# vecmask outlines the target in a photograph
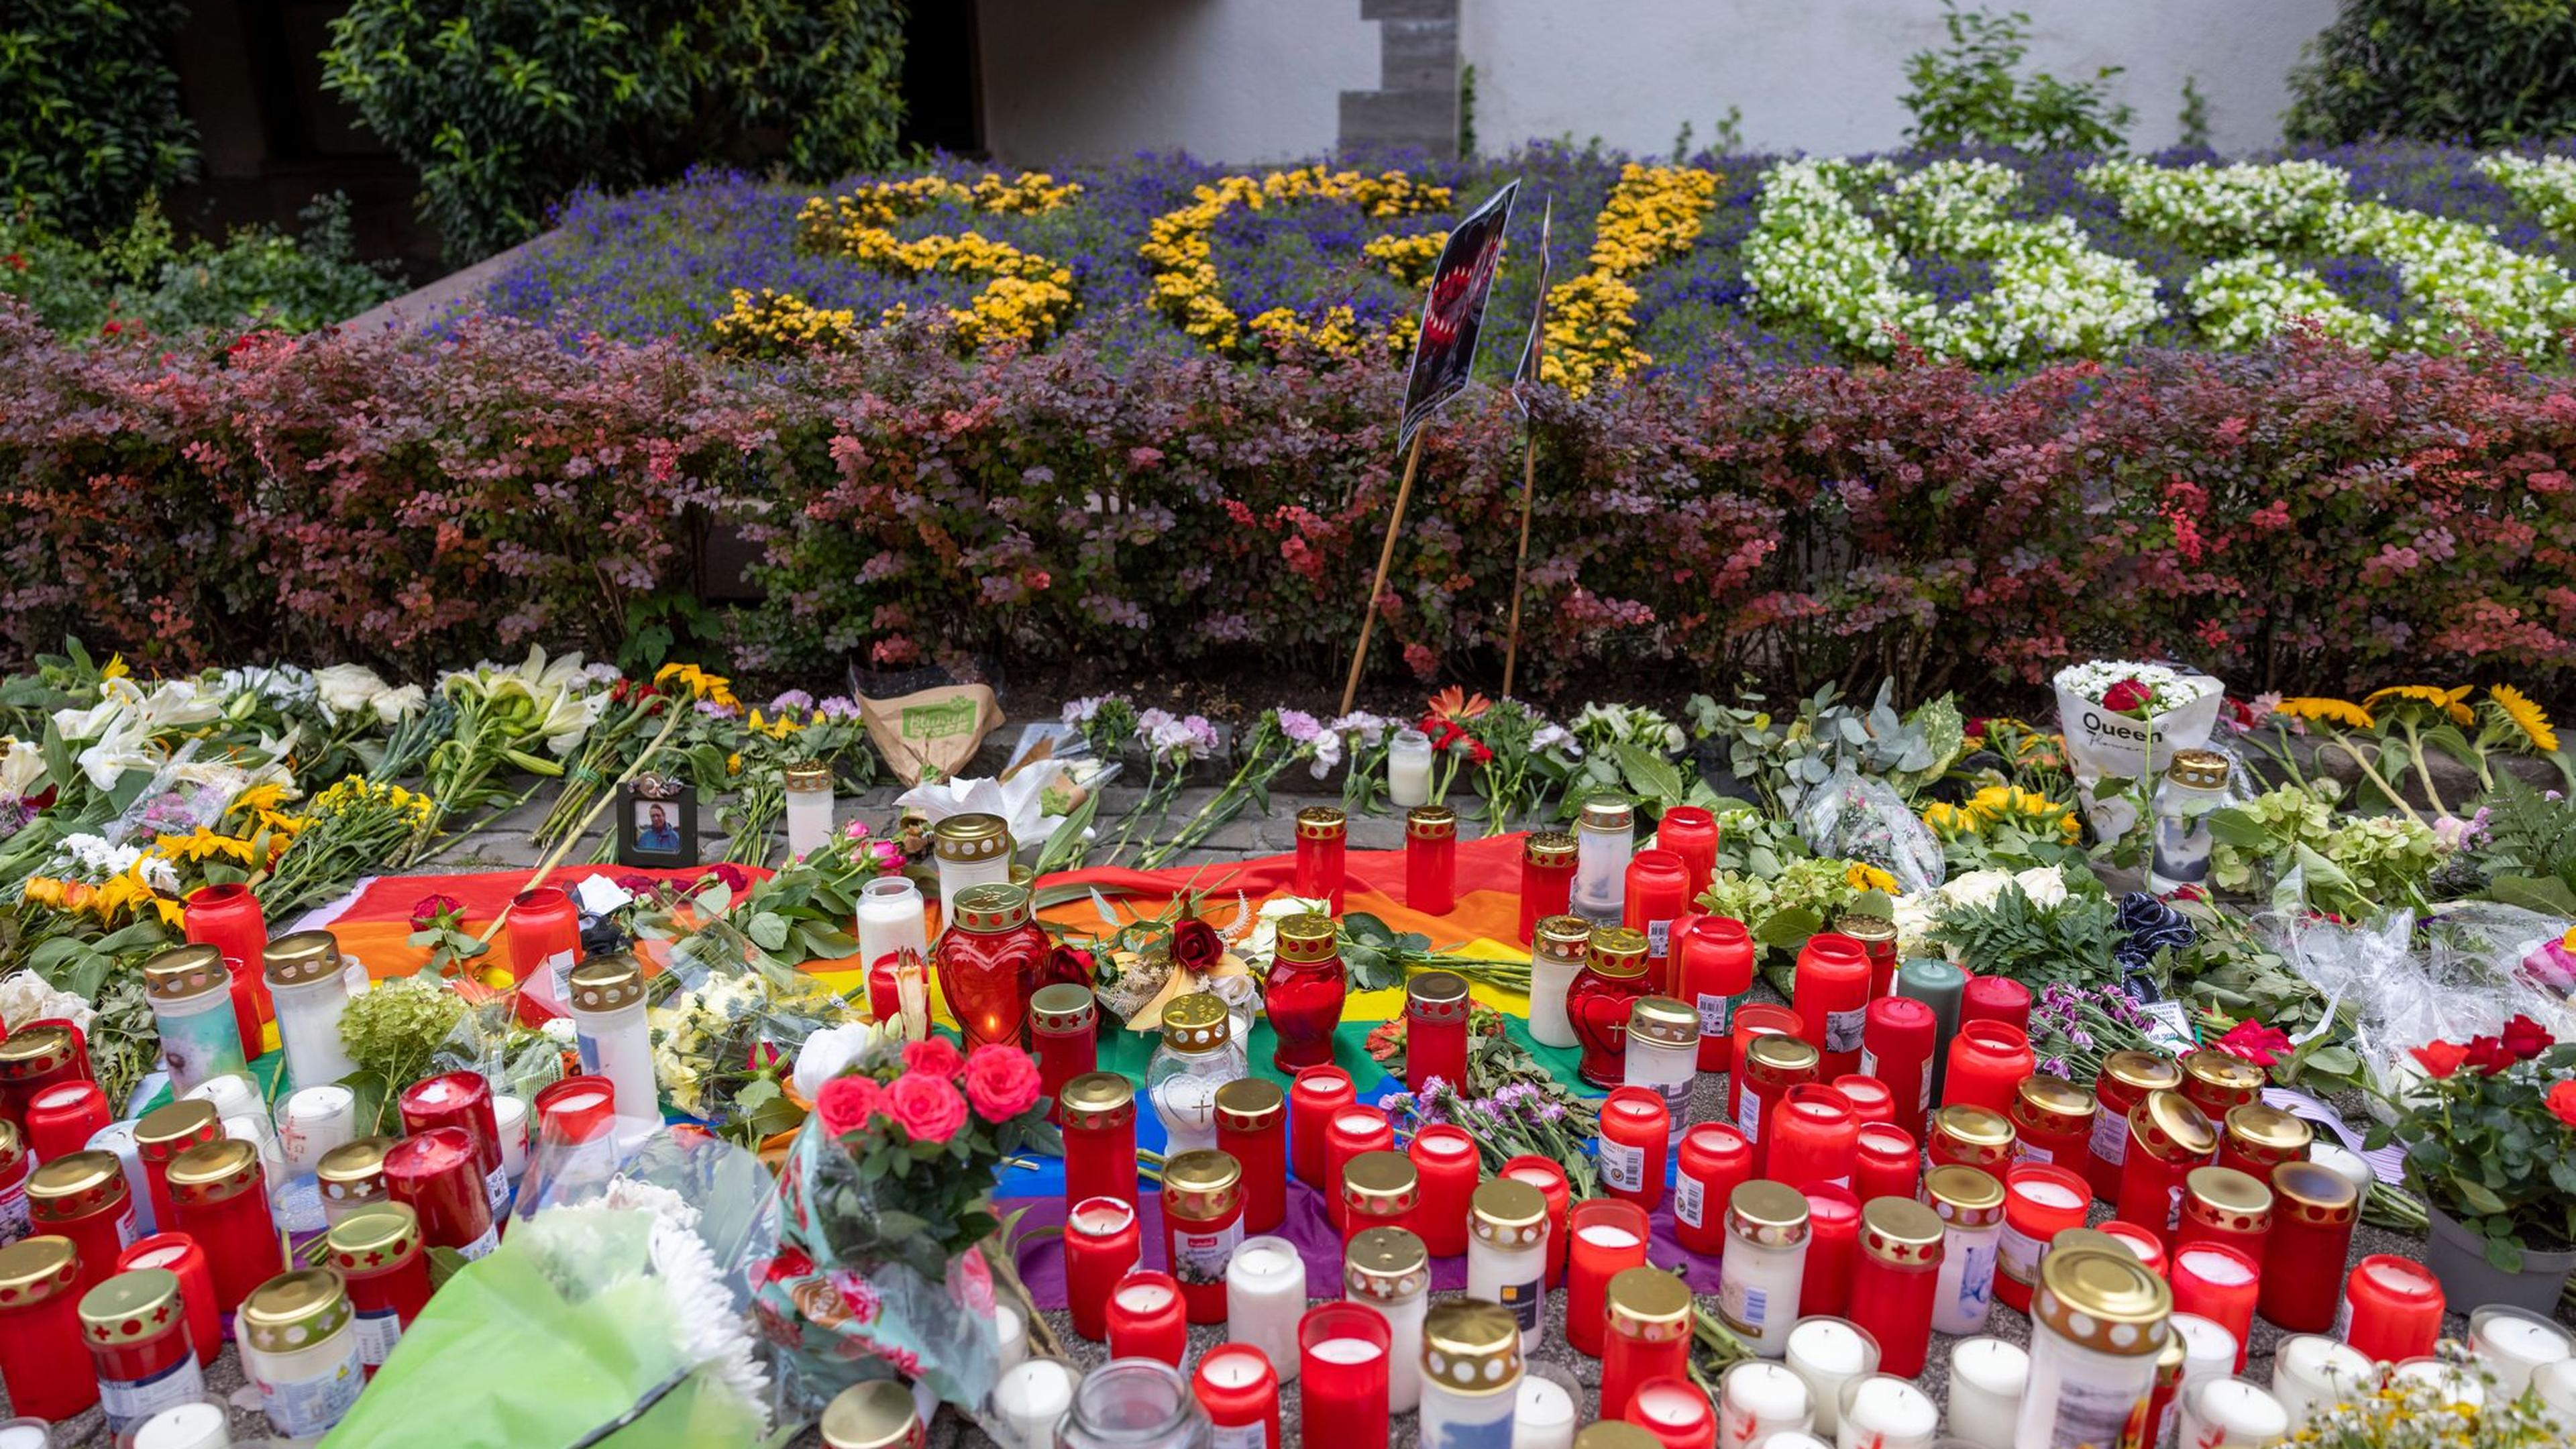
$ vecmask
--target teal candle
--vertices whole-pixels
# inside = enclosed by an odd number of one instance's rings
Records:
[[[1966,980],[1963,970],[1945,959],[1917,958],[1903,961],[1896,972],[1893,994],[1923,1001],[1933,1009],[1936,1023],[1936,1042],[1931,1062],[1933,1101],[1940,1101],[1950,1042],[1958,1027]]]

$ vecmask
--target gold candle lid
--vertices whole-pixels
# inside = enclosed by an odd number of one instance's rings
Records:
[[[1425,1243],[1412,1231],[1399,1227],[1377,1227],[1362,1230],[1353,1236],[1345,1256],[1345,1286],[1351,1295],[1380,1302],[1402,1300],[1427,1290],[1429,1283],[1428,1258]]]
[[[1056,983],[1041,988],[1029,998],[1033,1029],[1049,1034],[1062,1035],[1081,1031],[1096,1020],[1095,997],[1089,988],[1070,983]]]
[[[1593,796],[1584,802],[1579,815],[1579,827],[1586,830],[1629,832],[1633,827],[1633,812],[1631,804],[1622,796]]]
[[[2105,1059],[2098,1080],[2114,1081],[2140,1095],[2157,1090],[2176,1090],[2183,1084],[2183,1072],[2171,1059],[2144,1050],[2124,1050],[2111,1053]]]
[[[1837,919],[1833,928],[1835,932],[1870,945],[1891,945],[1898,940],[1898,928],[1892,919],[1873,915],[1847,914]]]
[[[2187,748],[2175,751],[2167,768],[2166,777],[2179,785],[2206,790],[2217,790],[2225,787],[2230,771],[2230,761],[2226,755],[2208,749]]]
[[[2237,1105],[2227,1112],[2222,1120],[2225,1137],[2246,1155],[2270,1164],[2308,1156],[2314,1141],[2314,1129],[2306,1120],[2279,1109],[2256,1102]]]
[[[1967,1150],[1968,1155],[1983,1160],[2009,1152],[2017,1139],[2017,1132],[2008,1118],[1985,1107],[1962,1103],[1939,1108],[1931,1116],[1931,1134],[1948,1140]]]
[[[1571,1449],[1661,1449],[1661,1442],[1652,1432],[1641,1426],[1623,1421],[1604,1421],[1586,1424],[1575,1435]]]
[[[1416,972],[1406,983],[1406,1015],[1409,1021],[1434,1024],[1465,1023],[1470,1015],[1468,983],[1460,975],[1442,970]]]
[[[1338,925],[1331,916],[1320,913],[1302,913],[1283,918],[1278,925],[1276,935],[1278,960],[1294,963],[1314,963],[1333,960],[1338,952]]]
[[[76,1311],[82,1325],[82,1340],[95,1348],[144,1343],[174,1330],[185,1331],[186,1319],[181,1303],[181,1285],[177,1274],[162,1268],[138,1268],[118,1272],[93,1287],[80,1299]]]
[[[2012,1115],[2018,1129],[2063,1135],[2084,1129],[2097,1115],[2100,1107],[2094,1093],[2064,1080],[2042,1074],[2023,1079],[2018,1085]]]
[[[1328,806],[1307,806],[1298,810],[1295,816],[1295,834],[1302,839],[1329,840],[1345,838],[1347,832],[1347,816],[1341,808]]]
[[[324,1196],[335,1203],[362,1202],[385,1197],[382,1171],[385,1155],[398,1139],[387,1136],[358,1138],[326,1151],[317,1164],[316,1176]]]
[[[327,930],[298,931],[269,941],[262,955],[263,970],[267,983],[273,988],[291,987],[339,977],[343,968],[343,957],[335,936]]]
[[[970,812],[946,817],[934,827],[932,832],[935,855],[942,860],[969,862],[1006,857],[1012,851],[1006,822],[997,815]]]
[[[2135,1260],[2137,1255],[2131,1244],[2116,1236],[2091,1227],[2074,1227],[2062,1230],[2050,1239],[2047,1248],[2048,1252],[2075,1251],[2111,1251]]]
[[[2158,1356],[2156,1383],[2158,1390],[2169,1390],[2179,1384],[2182,1371],[2188,1365],[2189,1351],[2182,1334],[2171,1334]]]
[[[1992,1226],[2003,1219],[2006,1200],[2003,1186],[1992,1175],[1976,1167],[1959,1164],[1933,1166],[1924,1178],[1924,1190],[1934,1212],[1945,1223],[1967,1228]]]
[[[2134,1142],[2160,1161],[2170,1163],[2206,1161],[2216,1153],[2217,1135],[2204,1111],[2180,1092],[2160,1090],[2151,1093],[2130,1112],[2130,1129]]]
[[[1545,1196],[1537,1186],[1515,1179],[1497,1178],[1479,1184],[1471,1195],[1471,1227],[1476,1237],[1503,1249],[1537,1246],[1547,1238],[1548,1212]]]
[[[1456,834],[1457,816],[1452,808],[1440,805],[1427,805],[1409,808],[1407,816],[1406,832],[1408,839],[1432,840],[1451,838]]]
[[[1534,926],[1534,949],[1557,960],[1581,963],[1589,959],[1589,949],[1594,930],[1593,924],[1585,918],[1568,914],[1543,917]]]
[[[264,1174],[257,1147],[248,1141],[227,1137],[189,1147],[170,1161],[165,1176],[172,1199],[176,1204],[201,1206],[227,1201],[249,1190],[264,1190]]]
[[[1572,833],[1561,831],[1533,831],[1524,838],[1524,860],[1530,864],[1560,869],[1575,864],[1578,857],[1578,841]]]
[[[211,944],[180,945],[149,958],[142,967],[146,997],[157,1003],[176,1003],[231,990],[231,977],[220,951]]]
[[[1134,1110],[1134,1084],[1122,1074],[1111,1072],[1093,1072],[1074,1077],[1065,1083],[1058,1096],[1059,1111],[1067,1126],[1078,1128],[1116,1127],[1122,1117],[1132,1121]]]
[[[1946,1230],[1940,1215],[1921,1203],[1908,1198],[1878,1197],[1865,1204],[1862,1213],[1862,1246],[1871,1256],[1896,1267],[1917,1268],[1938,1265],[1943,1255]]]
[[[423,1249],[424,1239],[415,1210],[407,1204],[390,1201],[361,1209],[328,1228],[324,1238],[329,1264],[346,1275],[365,1276],[401,1265]]]
[[[2301,1160],[2281,1163],[2272,1169],[2271,1182],[2282,1216],[2310,1225],[2338,1226],[2356,1221],[2360,1197],[2355,1184],[2329,1167],[2311,1161]]]
[[[120,1158],[111,1151],[87,1150],[66,1154],[41,1163],[27,1178],[25,1187],[30,1217],[35,1224],[76,1220],[124,1202],[130,1195]]]
[[[1230,1131],[1258,1131],[1273,1126],[1285,1116],[1286,1094],[1276,1083],[1264,1078],[1246,1077],[1227,1082],[1217,1089],[1214,1099],[1217,1126]]]
[[[2152,1356],[2161,1353],[2168,1331],[2173,1302],[2168,1284],[2126,1252],[2054,1249],[2042,1259],[2031,1315],[2060,1336],[2085,1347],[2120,1357]]]
[[[613,952],[590,958],[573,967],[567,978],[571,1006],[583,1011],[609,1012],[642,1002],[645,995],[643,968],[637,958],[626,952]]]
[[[1464,1298],[1430,1308],[1423,1325],[1422,1366],[1424,1378],[1454,1393],[1477,1395],[1516,1391],[1521,1372],[1521,1338],[1518,1322],[1511,1311],[1496,1303]]]
[[[1646,971],[1649,943],[1644,932],[1633,928],[1602,926],[1592,930],[1589,941],[1589,964],[1594,973],[1608,978],[1625,979],[1643,975]]]
[[[1640,1039],[1666,1045],[1696,1047],[1699,1037],[1699,1019],[1695,1010],[1676,999],[1660,996],[1647,996],[1636,1000],[1631,1007],[1628,1029],[1631,1040]]]
[[[285,1272],[267,1280],[243,1301],[236,1318],[237,1333],[254,1347],[271,1354],[293,1352],[320,1343],[349,1324],[355,1315],[341,1275],[328,1267]]]
[[[1360,1153],[1347,1160],[1343,1176],[1343,1199],[1350,1210],[1370,1217],[1395,1217],[1411,1211],[1420,1198],[1419,1171],[1408,1156],[1388,1149]]]
[[[1190,1055],[1203,1054],[1223,1048],[1231,1039],[1231,1016],[1223,1001],[1211,992],[1197,992],[1167,1001],[1162,1014],[1162,1033],[1164,1042],[1177,1052]]]
[[[2195,1086],[2204,1093],[2227,1097],[2250,1097],[2258,1093],[2269,1079],[2263,1069],[2227,1053],[2205,1048],[2183,1056],[2180,1065],[2189,1082],[2183,1090],[2190,1092]]]
[[[145,1114],[136,1124],[134,1137],[139,1157],[145,1161],[167,1161],[185,1148],[220,1137],[219,1116],[213,1104],[202,1099],[180,1099]]]
[[[954,925],[957,929],[979,934],[995,934],[1020,928],[1028,923],[1032,914],[1032,894],[1028,887],[1010,883],[993,883],[961,888],[953,897]]]
[[[73,1060],[76,1054],[72,1033],[67,1027],[56,1025],[28,1027],[0,1041],[0,1080],[14,1080],[41,1075],[57,1069]]]
[[[1776,1084],[1794,1083],[1813,1076],[1819,1068],[1822,1056],[1814,1045],[1784,1033],[1755,1036],[1746,1050],[1745,1074],[1748,1080]]]
[[[1727,1218],[1730,1231],[1757,1244],[1780,1247],[1793,1246],[1807,1239],[1810,1227],[1810,1208],[1803,1193],[1780,1182],[1758,1178],[1738,1185],[1729,1196]]]
[[[913,1394],[907,1386],[895,1379],[874,1379],[845,1388],[828,1403],[820,1418],[819,1431],[826,1449],[893,1449],[921,1438],[922,1428]]]
[[[0,1174],[12,1173],[27,1153],[21,1132],[16,1123],[0,1118]]]
[[[2236,1232],[2262,1232],[2268,1230],[2273,1214],[2273,1190],[2248,1174],[2232,1168],[2212,1166],[2193,1169],[2185,1176],[2184,1216],[2209,1225]]]
[[[1675,1274],[1659,1268],[1642,1266],[1624,1269],[1610,1278],[1606,1296],[1611,1330],[1650,1342],[1677,1340],[1690,1334],[1693,1297],[1686,1284]]]
[[[0,1249],[0,1310],[18,1309],[51,1300],[72,1289],[80,1276],[77,1249],[68,1237],[47,1234],[28,1237]]]
[[[1220,1149],[1195,1149],[1174,1154],[1165,1163],[1162,1187],[1166,1211],[1177,1218],[1202,1221],[1222,1217],[1241,1196],[1242,1168],[1235,1156]]]
[[[829,792],[832,788],[833,782],[830,768],[819,762],[808,761],[786,765],[782,772],[783,789],[799,793]]]

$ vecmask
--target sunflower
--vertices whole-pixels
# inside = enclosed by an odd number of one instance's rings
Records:
[[[1444,721],[1463,721],[1480,717],[1491,708],[1492,702],[1480,693],[1469,696],[1458,686],[1453,685],[1431,697],[1427,704],[1427,717]]]
[[[729,679],[712,674],[693,664],[672,663],[663,665],[653,679],[657,686],[675,682],[687,690],[693,699],[728,708],[739,708],[739,702],[731,690]]]
[[[2275,712],[2300,719],[2363,729],[2374,728],[2376,721],[2368,709],[2348,701],[2329,697],[2291,697],[2280,700]]]
[[[2510,685],[2497,685],[2488,689],[2488,699],[2528,741],[2535,752],[2546,754],[2558,749],[2558,738],[2550,720],[2542,709],[2526,695]]]
[[[1856,891],[1878,890],[1890,895],[1902,894],[1901,888],[1893,876],[1885,870],[1864,862],[1854,861],[1849,864],[1844,874],[1845,883]]]
[[[2432,686],[2410,685],[2384,688],[2367,695],[2363,703],[2364,710],[2377,710],[2386,702],[2412,702],[2430,705],[2450,718],[2453,723],[2464,727],[2474,722],[2474,712],[2463,702],[2471,692],[2474,686],[2464,686],[2447,690]]]
[[[252,841],[220,834],[201,826],[189,835],[158,835],[155,844],[157,853],[173,862],[230,859],[246,865],[252,862],[253,850]]]

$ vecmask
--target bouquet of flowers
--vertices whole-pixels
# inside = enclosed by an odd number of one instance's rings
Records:
[[[801,1124],[807,1109],[783,1091],[783,1079],[801,1047],[816,1031],[857,1022],[860,1014],[844,997],[794,971],[772,974],[754,969],[712,971],[649,1010],[654,1070],[671,1107],[752,1148]]]

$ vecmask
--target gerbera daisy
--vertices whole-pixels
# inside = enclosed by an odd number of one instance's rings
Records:
[[[1480,693],[1469,696],[1458,686],[1453,685],[1432,696],[1428,702],[1427,709],[1430,718],[1446,721],[1470,720],[1483,715],[1492,707],[1492,702]]]
[[[2278,713],[2306,720],[2366,729],[2375,726],[2375,719],[2367,708],[2348,701],[2327,697],[2291,697],[2280,700],[2276,708]]]
[[[2474,713],[2464,702],[2474,686],[2463,686],[2448,690],[2433,686],[2409,685],[2383,688],[2365,697],[2363,707],[2368,710],[2378,710],[2387,702],[2417,702],[2432,706],[2450,718],[2452,722],[2465,727],[2474,722]]]
[[[2496,685],[2488,690],[2488,699],[2527,740],[2535,751],[2544,754],[2554,752],[2558,747],[2558,738],[2551,722],[2543,710],[2526,695],[2510,685]]]

